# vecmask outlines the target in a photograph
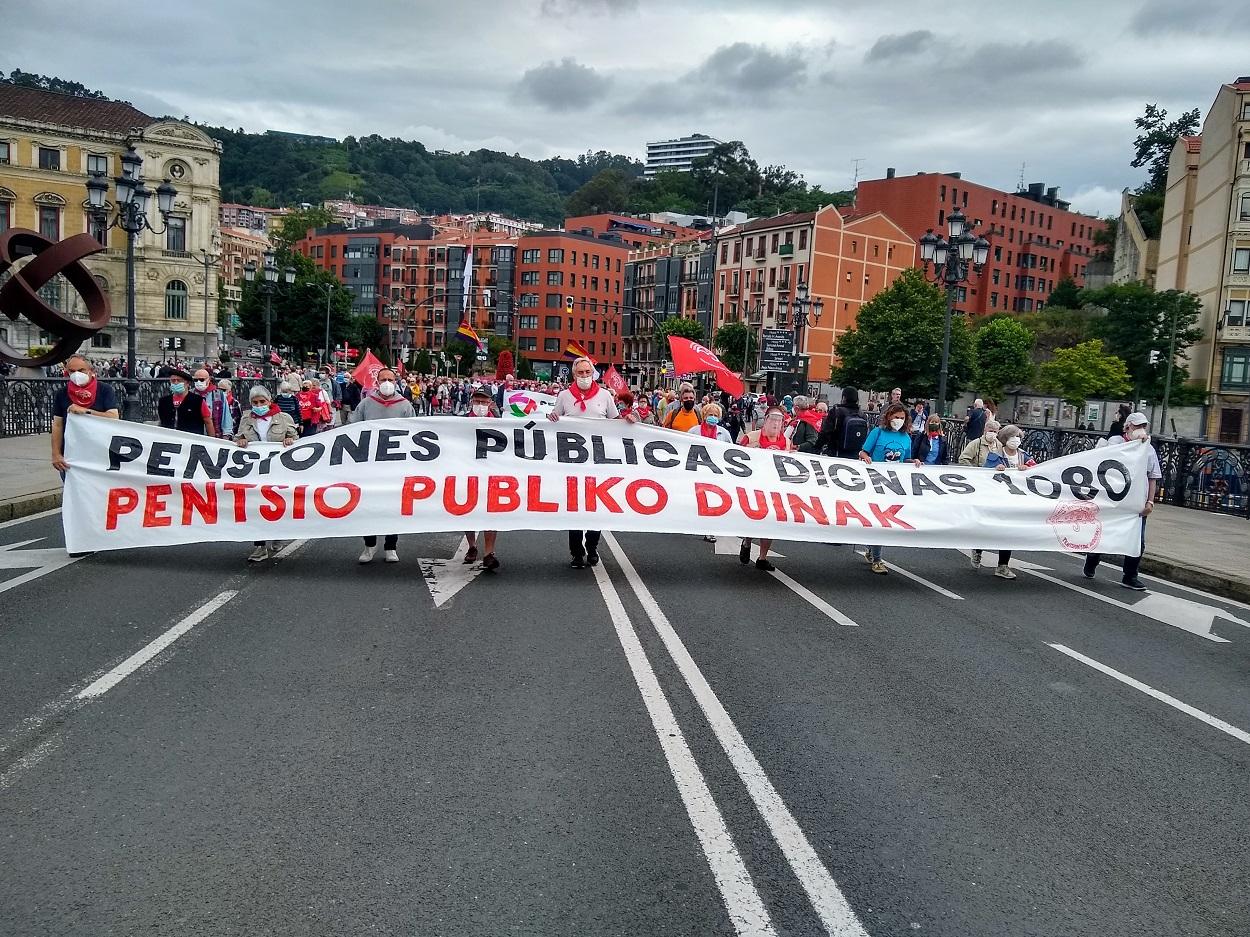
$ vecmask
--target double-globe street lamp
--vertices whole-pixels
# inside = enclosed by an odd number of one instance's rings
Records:
[[[945,285],[946,302],[943,345],[940,369],[937,405],[942,416],[949,416],[946,390],[948,381],[951,329],[958,290],[961,284],[968,282],[972,272],[980,274],[988,258],[989,241],[972,231],[963,212],[957,209],[947,216],[949,242],[929,229],[919,242],[926,275],[930,274],[931,263],[934,282]]]
[[[219,243],[215,237],[212,249],[200,248],[197,253],[199,263],[204,266],[204,305],[202,338],[203,342],[202,352],[206,369],[208,367],[209,350],[208,328],[209,318],[209,292],[210,270],[220,262],[222,255]]]
[[[809,376],[806,364],[799,356],[803,347],[803,333],[806,328],[815,327],[823,313],[823,301],[819,298],[811,299],[808,284],[800,279],[795,288],[793,301],[783,294],[778,300],[777,326],[787,328],[790,312],[794,312],[791,357],[793,374],[802,376],[801,392],[806,393]]]
[[[269,378],[273,375],[272,362],[271,327],[272,321],[272,299],[275,292],[282,292],[278,279],[281,274],[287,288],[295,283],[296,273],[294,266],[289,265],[280,271],[276,264],[276,257],[274,251],[265,251],[263,255],[263,277],[256,287],[265,297],[265,336],[262,368],[264,377]],[[250,283],[256,281],[257,266],[255,261],[248,261],[244,269],[245,280]]]
[[[123,413],[125,419],[136,420],[139,415],[137,368],[137,327],[135,301],[135,244],[137,236],[145,230],[161,235],[166,229],[177,191],[167,178],[156,188],[157,205],[164,227],[153,227],[149,219],[149,201],[153,193],[144,183],[140,175],[143,161],[131,145],[121,157],[122,172],[113,181],[115,188],[115,204],[111,207],[107,201],[109,185],[103,172],[91,173],[86,184],[89,210],[105,242],[107,230],[117,226],[126,233],[127,362]]]

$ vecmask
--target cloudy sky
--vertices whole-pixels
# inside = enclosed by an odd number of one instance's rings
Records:
[[[134,0],[109,12],[92,3],[0,0],[6,40],[0,48],[0,69],[17,68],[78,80],[158,115],[168,113],[250,130],[276,129],[339,136],[374,133],[420,140],[431,148],[458,150],[486,147],[536,158],[601,149],[643,156],[646,141],[699,132],[743,141],[762,164],[782,163],[827,188],[850,188],[857,158],[861,179],[918,171],[961,170],[968,179],[1005,189],[1030,180],[1059,186],[1078,210],[1103,214],[1118,211],[1119,191],[1144,177],[1130,166],[1135,118],[1150,101],[1173,113],[1210,106],[1220,83],[1250,73],[1250,16],[1237,0],[1047,0],[1029,3],[917,3],[905,0],[382,0],[267,2],[252,0]]]

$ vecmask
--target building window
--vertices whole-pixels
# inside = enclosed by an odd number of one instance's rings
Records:
[[[1235,248],[1233,256],[1233,260],[1232,273],[1246,273],[1250,272],[1250,248]]]
[[[166,242],[166,249],[170,251],[186,252],[186,218],[170,216],[167,221]]]
[[[11,155],[10,144],[7,142],[0,142],[0,164],[8,164],[11,160]]]
[[[1221,377],[1221,390],[1250,390],[1250,349],[1235,349],[1229,348],[1224,350]]]
[[[798,249],[803,250],[807,248],[808,233],[806,229],[801,229],[799,233],[799,238]]]
[[[106,332],[101,331],[95,333],[92,337],[91,347],[96,348],[102,348],[107,349],[112,347],[112,336]]]
[[[59,171],[61,167],[60,164],[60,150],[55,148],[38,147],[38,165],[41,170],[46,170]]]
[[[992,292],[990,296],[990,309],[996,309],[998,304],[998,292]]]
[[[188,289],[186,283],[180,280],[173,280],[165,287],[165,319],[186,320],[188,307]]]
[[[548,250],[548,263],[553,264],[562,264],[564,261],[564,249],[552,248]]]
[[[1225,320],[1225,326],[1230,327],[1243,327],[1246,323],[1246,312],[1248,303],[1247,300],[1231,300],[1229,303]]]
[[[534,336],[528,336],[518,338],[518,349],[522,351],[537,351],[537,338]]]
[[[538,317],[535,315],[522,315],[518,317],[518,327],[521,329],[537,329],[538,325]]]
[[[50,240],[60,240],[60,207],[42,205],[38,207],[39,225],[39,233]]]
[[[561,308],[563,304],[563,297],[557,293],[547,293],[545,297],[545,307],[550,309]]]
[[[0,231],[7,230],[12,224],[12,202],[5,200],[0,200]]]
[[[540,262],[541,253],[541,249],[534,248],[532,249],[527,249],[522,252],[522,263],[529,264],[536,264]]]
[[[592,255],[591,259],[592,261],[592,269],[600,269],[600,255]]]
[[[547,285],[552,286],[559,286],[563,285],[563,275],[562,271],[548,271],[547,278]]]
[[[532,308],[538,306],[538,294],[534,293],[522,293],[518,305],[522,308]]]
[[[544,338],[544,351],[550,353],[556,353],[560,351],[560,339],[556,338]]]
[[[538,285],[539,281],[539,271],[535,270],[531,271],[522,271],[520,277],[520,285]]]
[[[1250,221],[1250,193],[1240,195],[1239,208],[1239,220],[1244,221]]]
[[[95,214],[88,213],[87,218],[88,233],[100,244],[107,246],[108,226],[106,220]],[[3,203],[0,203],[0,230],[3,230],[5,226],[3,222],[2,211],[3,213]]]
[[[545,329],[549,331],[560,331],[562,323],[562,316],[558,315],[549,315],[545,317],[544,324]],[[536,321],[538,317],[533,317]]]

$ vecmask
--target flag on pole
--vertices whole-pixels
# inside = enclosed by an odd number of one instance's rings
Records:
[[[472,241],[466,250],[466,257],[462,283],[462,309],[468,311],[470,307],[473,270],[473,246]]]
[[[614,365],[611,364],[603,376],[603,381],[606,386],[616,394],[629,389],[627,383],[621,374],[615,369]]]
[[[586,349],[577,342],[570,340],[566,346],[565,357],[571,360],[575,360],[582,357],[588,358],[594,363],[594,359]]]
[[[746,387],[740,377],[722,363],[711,350],[700,344],[690,340],[670,335],[668,338],[674,369],[677,374],[685,374],[703,372],[715,373],[718,386],[723,390],[737,397],[744,393]]]
[[[466,322],[462,320],[460,325],[456,332],[456,336],[475,345],[479,351],[485,351],[485,346],[477,332]]]
[[[377,373],[385,366],[370,350],[366,350],[365,354],[360,363],[352,372],[353,378],[366,390],[372,390],[377,384]]]

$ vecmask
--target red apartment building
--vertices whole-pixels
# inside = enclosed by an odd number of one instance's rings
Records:
[[[561,231],[540,231],[519,238],[514,291],[515,338],[519,352],[531,360],[539,374],[555,372],[560,365],[570,363],[563,353],[571,340],[583,346],[598,363],[616,365],[619,371],[623,363],[621,320],[624,272],[629,249],[623,241]],[[566,306],[569,296],[574,300],[571,313]]]
[[[916,242],[930,229],[946,237],[948,214],[958,208],[991,244],[990,257],[981,275],[960,288],[956,308],[968,314],[983,315],[998,312],[1027,312],[1043,308],[1050,293],[1061,278],[1069,277],[1083,287],[1086,266],[1095,254],[1093,238],[1105,225],[1099,219],[1071,211],[1069,203],[1058,198],[1058,189],[1034,182],[1024,192],[1008,193],[962,180],[959,173],[921,173],[911,176],[896,176],[891,168],[884,179],[861,181],[857,189],[856,210],[884,212]]]
[[[707,233],[698,229],[662,222],[657,222],[622,214],[605,213],[593,215],[573,217],[565,219],[564,228],[566,232],[588,234],[598,237],[606,235],[619,237],[628,247],[639,249],[651,244],[661,244],[692,236],[697,236]]]

